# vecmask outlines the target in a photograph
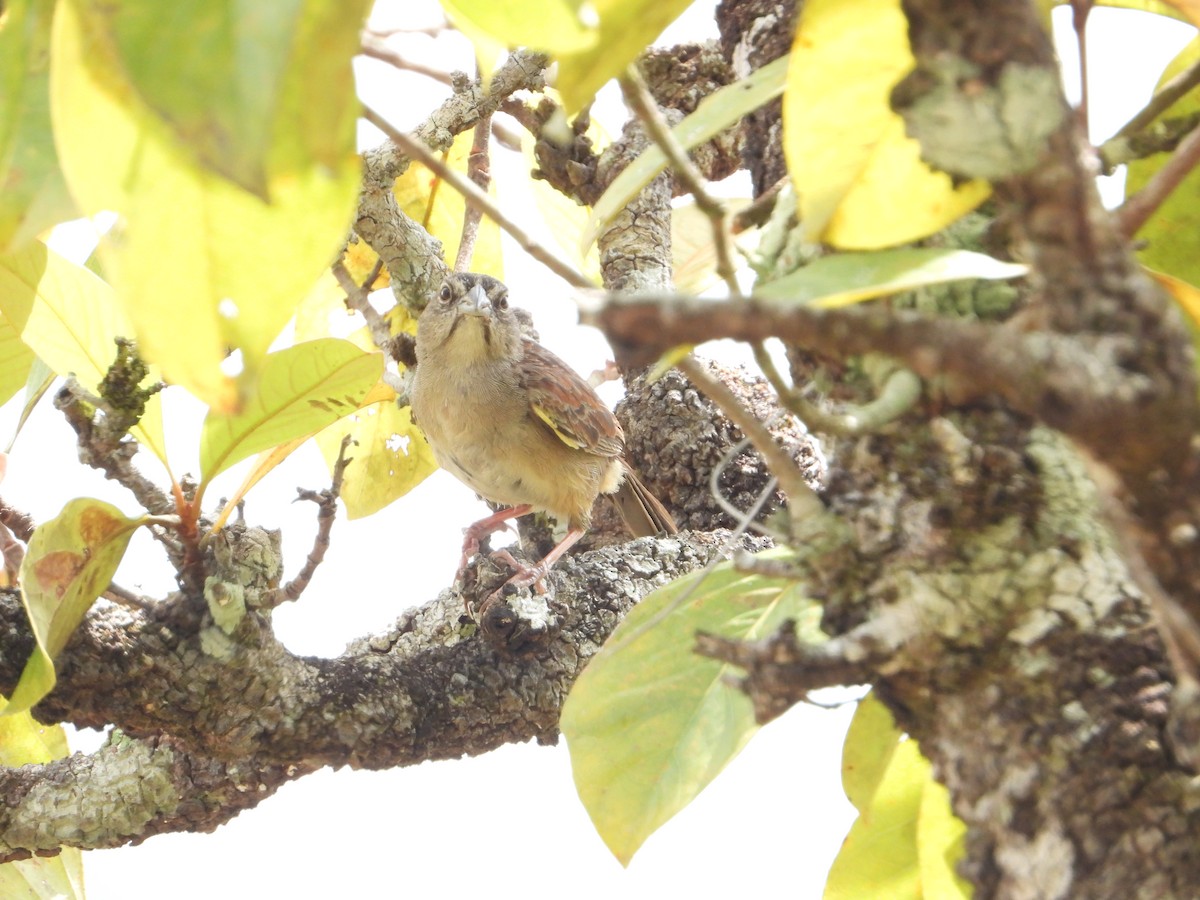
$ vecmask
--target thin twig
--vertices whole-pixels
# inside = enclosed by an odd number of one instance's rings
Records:
[[[113,582],[108,585],[102,596],[106,599],[123,606],[144,611],[152,609],[155,605],[154,601],[150,598],[138,595]]]
[[[36,523],[30,515],[14,508],[0,498],[0,523],[8,527],[16,537],[24,543],[28,543],[36,527]]]
[[[288,583],[270,592],[264,600],[264,605],[270,609],[284,602],[297,600],[307,587],[328,550],[332,526],[336,516],[336,502],[340,494],[346,468],[353,459],[345,455],[352,440],[348,433],[341,442],[338,457],[333,469],[331,486],[323,491],[299,489],[297,500],[309,500],[318,504],[318,528],[312,549],[299,573]]]
[[[761,340],[751,343],[755,358],[760,368],[786,408],[800,418],[810,430],[843,437],[853,437],[874,432],[910,411],[921,396],[921,381],[912,371],[887,360],[885,364],[891,369],[880,377],[882,382],[875,400],[840,414],[829,413],[811,402],[785,380]]]
[[[364,318],[375,344],[382,349],[388,348],[391,340],[391,334],[386,320],[371,305],[368,298],[371,286],[383,268],[382,258],[377,260],[366,281],[361,286],[356,282],[340,258],[331,266],[331,271],[346,295],[345,303],[350,310],[360,313]]]
[[[385,45],[370,32],[363,34],[360,46],[361,55],[384,62],[400,70],[411,72],[425,76],[448,86],[452,85],[452,78],[450,73],[408,59]]]
[[[1131,237],[1137,233],[1151,216],[1200,161],[1200,125],[1187,135],[1167,161],[1136,194],[1126,200],[1117,211],[1120,228],[1125,237]]]
[[[1143,130],[1152,124],[1167,110],[1186,94],[1200,84],[1200,60],[1177,75],[1155,93],[1145,107],[1136,114],[1116,133],[1115,137],[1124,137]]]
[[[746,409],[728,387],[710,375],[694,358],[688,357],[678,363],[680,370],[707,396],[711,399],[734,424],[738,426],[764,458],[773,474],[777,477],[788,500],[790,514],[793,525],[806,518],[820,514],[825,507],[804,479],[801,471],[760,421]]]
[[[773,475],[767,485],[749,511],[744,511],[739,509],[723,495],[720,489],[720,477],[732,464],[734,459],[751,444],[750,438],[744,438],[727,450],[710,473],[710,493],[714,500],[738,525],[739,534],[748,529],[775,539],[781,539],[783,536],[754,520],[778,484],[778,478]]]
[[[384,119],[370,107],[364,104],[363,117],[382,131],[407,155],[433,171],[444,181],[464,196],[466,202],[477,206],[512,236],[525,251],[576,288],[595,289],[596,284],[576,270],[559,259],[503,214],[488,195],[480,191],[474,184],[446,165],[422,142],[400,131]]]
[[[443,33],[457,30],[448,22],[444,20],[442,22],[430,26],[414,27],[398,27],[387,29],[365,29],[363,34],[382,39],[396,35],[426,35],[430,37],[436,37]]]
[[[1088,134],[1089,112],[1089,96],[1086,29],[1088,18],[1093,5],[1092,0],[1070,0],[1073,13],[1073,25],[1076,38],[1079,63],[1079,73],[1081,89],[1081,99],[1079,107],[1079,118],[1081,127],[1084,134]]]
[[[490,181],[490,171],[489,148],[492,120],[491,114],[482,115],[474,131],[472,146],[468,158],[467,178],[486,195]],[[454,268],[458,272],[467,271],[470,265],[478,233],[482,212],[477,206],[466,204],[462,231]]]
[[[647,133],[667,158],[676,176],[694,197],[697,207],[710,219],[717,256],[717,272],[728,288],[732,297],[742,297],[743,293],[737,283],[733,249],[724,205],[707,190],[705,179],[671,132],[670,125],[663,116],[636,67],[630,66],[619,79],[625,101],[645,127]]]

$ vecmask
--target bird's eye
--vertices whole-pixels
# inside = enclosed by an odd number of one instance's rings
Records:
[[[506,310],[508,306],[507,294],[502,294],[494,301],[494,306],[499,310]]]
[[[449,302],[452,297],[452,292],[450,287],[448,284],[444,284],[441,288],[439,294],[440,299],[444,302]]]

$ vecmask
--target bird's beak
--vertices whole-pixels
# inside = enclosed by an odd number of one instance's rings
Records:
[[[485,291],[481,285],[475,284],[464,297],[463,308],[464,313],[484,316],[491,315],[491,305]]]

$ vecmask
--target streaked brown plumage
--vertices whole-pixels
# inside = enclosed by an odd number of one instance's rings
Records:
[[[533,511],[545,511],[567,524],[567,536],[535,567],[524,567],[509,581],[517,586],[534,585],[589,527],[591,509],[599,493],[615,494],[616,505],[632,534],[641,536],[678,530],[669,513],[639,480],[623,457],[623,436],[619,423],[588,384],[558,357],[521,333],[520,321],[508,305],[506,286],[490,276],[456,272],[448,276],[419,319],[416,347],[418,362],[412,388],[412,409],[440,464],[483,497],[508,507],[468,527],[463,549],[463,567],[485,536],[503,527],[505,521]]]

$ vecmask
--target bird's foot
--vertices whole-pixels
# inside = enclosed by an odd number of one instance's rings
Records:
[[[459,566],[456,573],[455,582],[460,584],[471,559],[480,551],[482,541],[497,532],[510,529],[510,520],[526,514],[532,509],[528,504],[515,507],[502,509],[483,519],[476,522],[464,529],[464,538],[462,546]]]

